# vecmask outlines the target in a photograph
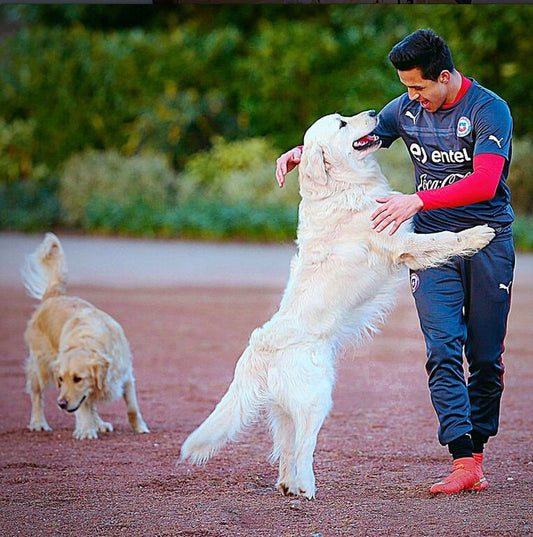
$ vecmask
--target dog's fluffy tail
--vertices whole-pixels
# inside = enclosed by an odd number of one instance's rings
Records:
[[[47,233],[43,241],[36,251],[26,257],[25,262],[21,270],[24,285],[29,295],[34,298],[41,300],[46,297],[65,293],[67,277],[67,270],[65,258],[62,247],[58,238],[52,233]]]
[[[216,453],[229,440],[235,440],[237,434],[247,426],[251,424],[258,415],[264,400],[264,370],[260,365],[249,346],[239,360],[236,367],[234,378],[227,391],[208,418],[187,438],[181,449],[181,459],[190,461],[196,464],[204,463]]]

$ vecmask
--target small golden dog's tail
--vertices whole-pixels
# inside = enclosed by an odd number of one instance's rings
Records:
[[[41,245],[37,248],[35,252],[27,256],[21,271],[24,285],[29,295],[34,298],[41,300],[50,296],[64,294],[66,289],[67,275],[67,268],[63,249],[57,236],[52,233],[47,233]]]

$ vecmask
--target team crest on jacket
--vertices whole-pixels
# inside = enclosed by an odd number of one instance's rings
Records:
[[[412,272],[410,276],[410,280],[411,290],[413,294],[416,292],[419,287],[420,283],[420,279],[417,273],[416,272]]]
[[[463,116],[458,120],[457,127],[457,135],[458,137],[462,137],[466,136],[470,133],[472,128],[470,119],[464,116]]]

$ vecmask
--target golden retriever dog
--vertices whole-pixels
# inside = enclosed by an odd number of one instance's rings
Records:
[[[364,335],[373,335],[389,309],[404,266],[417,270],[442,264],[454,256],[469,256],[489,243],[495,233],[490,227],[480,226],[456,233],[446,232],[424,235],[413,233],[410,222],[402,225],[395,234],[379,233],[372,229],[370,216],[378,205],[376,201],[392,192],[372,154],[381,144],[372,133],[377,124],[376,114],[371,110],[348,118],[334,113],[318,120],[306,131],[299,172],[301,198],[297,236],[297,252],[291,263],[290,277],[278,310],[269,321],[252,333],[247,347],[238,361],[229,389],[209,416],[185,441],[181,450],[182,459],[202,464],[216,453],[225,443],[262,414],[267,416],[273,438],[271,461],[279,460],[278,488],[284,495],[301,495],[310,499],[315,497],[315,478],[313,470],[313,457],[319,431],[332,405],[332,393],[335,377],[335,358],[340,348],[351,343],[360,344]]]
[[[73,436],[78,439],[96,439],[99,432],[113,431],[112,424],[103,421],[97,411],[97,403],[115,400],[123,396],[127,406],[127,415],[130,426],[137,434],[150,432],[138,409],[132,366],[132,359],[129,345],[122,328],[114,319],[88,302],[77,297],[66,295],[66,263],[62,247],[57,237],[51,233],[47,233],[42,243],[34,253],[26,258],[22,273],[25,286],[30,296],[42,300],[29,321],[24,336],[29,349],[29,356],[26,363],[26,389],[31,399],[31,416],[29,429],[33,431],[51,431],[44,414],[43,391],[49,382],[55,380],[59,389],[58,406],[69,413],[75,413],[76,423]]]

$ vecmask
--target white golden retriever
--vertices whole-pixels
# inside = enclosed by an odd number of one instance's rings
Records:
[[[57,237],[51,233],[47,233],[42,243],[34,253],[27,257],[22,272],[25,286],[29,295],[42,301],[30,319],[24,336],[29,348],[29,356],[26,363],[26,389],[31,399],[31,415],[29,429],[35,431],[50,431],[43,409],[43,390],[49,382],[55,380],[59,388],[58,406],[68,412],[75,412],[76,422],[73,436],[78,439],[96,439],[98,432],[113,431],[113,426],[100,418],[95,405],[99,402],[108,402],[123,396],[127,406],[128,421],[134,431],[140,433],[149,432],[138,408],[133,375],[130,348],[121,326],[111,317],[88,302],[77,297],[66,295],[66,263],[62,247]]]
[[[378,205],[376,201],[392,192],[372,154],[380,145],[379,139],[371,134],[377,125],[376,113],[370,111],[350,117],[333,114],[319,119],[306,131],[299,173],[301,199],[297,239],[298,252],[292,261],[290,276],[279,309],[269,321],[252,333],[249,344],[237,363],[234,378],[228,390],[209,417],[187,438],[181,449],[181,457],[197,463],[205,462],[231,438],[266,410],[273,438],[272,462],[279,458],[278,490],[287,495],[315,496],[313,457],[318,433],[332,405],[332,393],[335,377],[335,358],[340,346],[350,343],[360,343],[364,336],[374,333],[390,307],[403,265],[417,270],[445,263],[454,255],[469,256],[490,242],[494,234],[490,227],[480,226],[457,233],[447,232],[425,235],[412,233],[410,223],[403,224],[395,234],[379,233],[372,229],[370,216]]]

